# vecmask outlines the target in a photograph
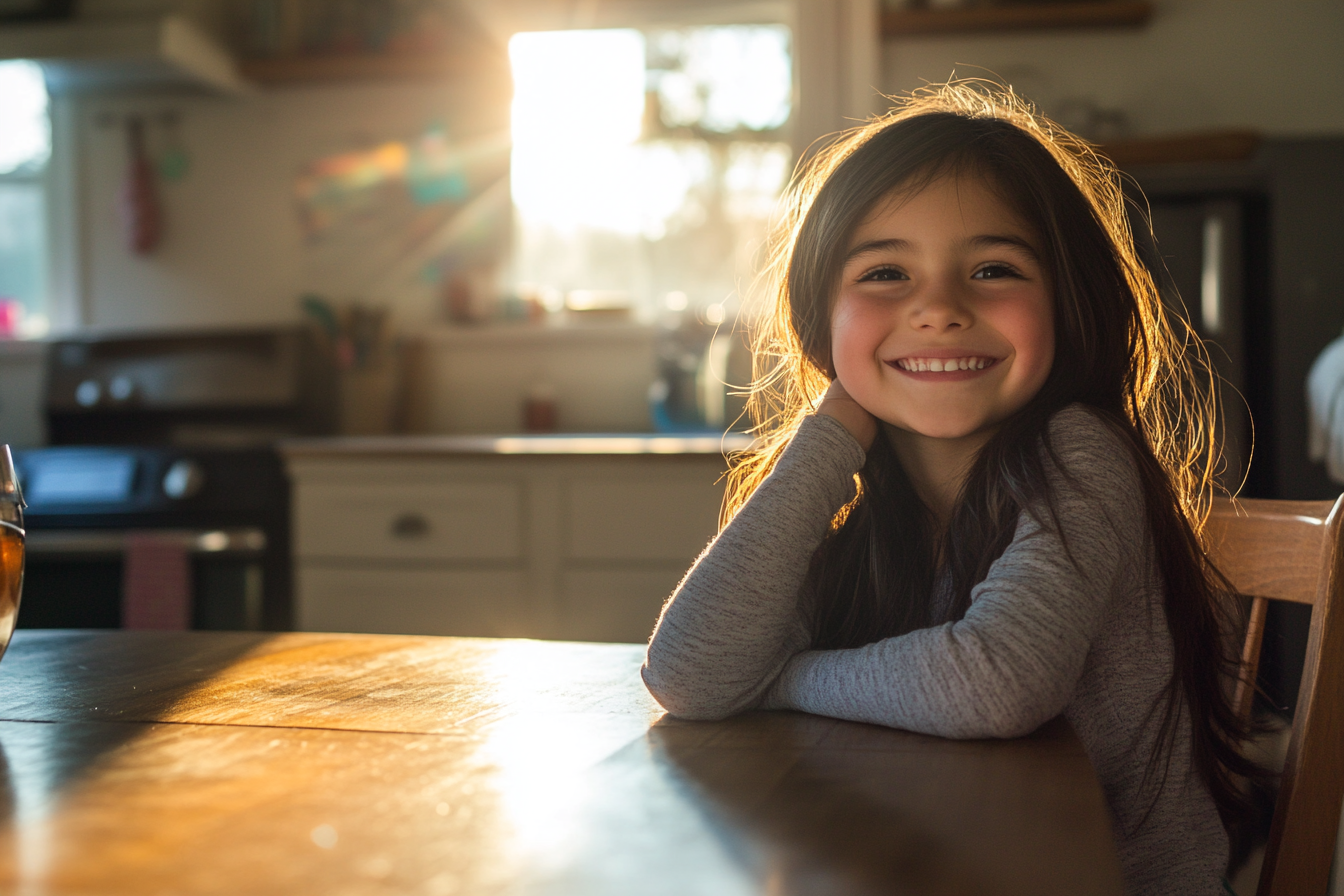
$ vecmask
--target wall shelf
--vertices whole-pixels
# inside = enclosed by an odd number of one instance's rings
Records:
[[[271,86],[309,82],[364,80],[430,79],[474,74],[496,68],[507,72],[507,62],[502,58],[480,54],[445,53],[439,54],[365,54],[308,55],[245,59],[239,64],[244,77],[256,83]]]
[[[1262,142],[1261,134],[1248,130],[1227,130],[1223,131],[1113,141],[1098,146],[1097,151],[1108,158],[1117,166],[1123,169],[1133,166],[1160,165],[1186,163],[1235,162],[1250,160]]]
[[[920,35],[996,32],[1015,30],[1045,30],[1114,27],[1134,27],[1146,24],[1153,14],[1153,3],[1142,0],[1091,0],[1084,2],[1032,3],[945,10],[912,9],[884,11],[881,21],[882,37],[888,39]]]

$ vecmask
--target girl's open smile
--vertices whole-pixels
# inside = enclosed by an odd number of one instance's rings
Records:
[[[997,363],[997,358],[971,354],[951,356],[936,355],[930,353],[919,356],[911,356],[885,361],[888,365],[915,378],[935,382],[950,382],[973,378],[981,372]],[[935,374],[932,376],[923,376],[923,374]],[[955,374],[967,374],[961,376]]]

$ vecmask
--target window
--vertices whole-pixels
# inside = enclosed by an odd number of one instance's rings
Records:
[[[629,305],[640,318],[651,319],[663,311],[699,311],[712,321],[731,314],[758,266],[757,256],[793,162],[788,130],[793,104],[791,33],[783,24],[519,33],[508,45],[513,75],[511,186],[515,210],[513,281],[519,293],[536,292],[551,306],[589,302]]]
[[[47,93],[40,66],[28,61],[0,61],[0,337],[43,335],[47,328],[47,214],[45,180],[51,149],[51,134]]]

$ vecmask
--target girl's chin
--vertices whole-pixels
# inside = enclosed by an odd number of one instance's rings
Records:
[[[916,438],[952,442],[988,438],[997,428],[997,423],[981,420],[951,421],[917,421],[903,420],[899,422],[884,421],[883,427],[889,438],[900,439]]]

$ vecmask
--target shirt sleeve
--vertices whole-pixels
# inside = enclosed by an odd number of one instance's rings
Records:
[[[1044,510],[1020,515],[1012,542],[972,593],[972,604],[961,620],[879,641],[856,649],[800,652],[790,659],[770,690],[765,704],[954,738],[1009,737],[1024,735],[1064,710],[1080,680],[1091,643],[1102,625],[1119,578],[1142,574],[1141,549],[1148,538],[1142,491],[1134,462],[1120,438],[1089,412],[1072,407],[1055,416],[1050,429],[1058,460],[1045,459],[1057,517]]]
[[[774,469],[732,520],[695,562],[665,607],[650,642],[642,672],[646,686],[658,702],[673,715],[694,719],[722,718],[756,705],[790,658],[809,647],[810,634],[800,614],[799,595],[813,554],[827,533],[835,513],[855,496],[854,474],[865,464],[864,451],[838,420],[821,414],[806,418]]]

